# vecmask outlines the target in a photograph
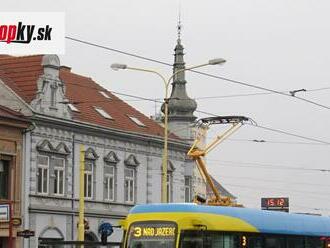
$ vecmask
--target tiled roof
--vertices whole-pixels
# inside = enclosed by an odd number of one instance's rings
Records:
[[[37,81],[38,77],[42,74],[43,70],[41,63],[42,59],[42,55],[29,56],[19,57],[14,57],[6,55],[0,55],[0,78],[4,80],[6,84],[28,103],[30,103],[34,98],[36,94],[37,88]]]
[[[71,72],[67,67],[61,67],[60,72],[60,78],[64,83],[66,87],[66,97],[80,112],[73,112],[73,119],[76,120],[104,127],[113,128],[125,131],[157,136],[163,136],[164,130],[159,124],[144,115],[128,104],[109,92],[91,79]],[[43,72],[43,68],[41,64],[43,56],[41,55],[19,57],[15,57],[4,55],[0,55],[0,77],[11,89],[29,104],[35,98],[37,89],[37,80]],[[114,119],[107,119],[103,117],[96,111],[94,107],[100,107],[109,114]],[[139,126],[130,119],[129,116],[137,117],[145,126]],[[110,98],[103,96],[99,91],[105,92]],[[180,139],[171,133],[170,138]]]

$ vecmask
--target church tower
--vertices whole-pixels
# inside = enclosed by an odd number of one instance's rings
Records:
[[[197,109],[197,104],[195,100],[191,99],[188,95],[186,90],[186,86],[187,82],[185,78],[185,71],[176,74],[173,78],[172,87],[172,91],[169,99],[168,100],[168,123],[170,131],[188,142],[194,141],[194,136],[193,131],[191,125],[196,119],[193,112]],[[185,69],[184,54],[184,48],[181,42],[181,25],[179,21],[178,30],[178,36],[177,43],[174,50],[175,51],[174,55],[173,74],[180,70]],[[164,112],[164,104],[162,107],[162,112]]]
[[[195,138],[195,128],[193,124],[197,117],[194,116],[194,112],[197,108],[197,104],[195,100],[190,98],[187,93],[186,86],[187,82],[185,78],[185,71],[176,73],[179,70],[185,69],[184,54],[184,48],[181,42],[181,24],[179,20],[178,31],[178,36],[177,43],[174,50],[174,56],[173,73],[175,76],[173,77],[171,94],[168,100],[168,127],[170,132],[175,134],[189,144],[192,144]],[[199,171],[195,162],[187,157],[185,163],[185,170],[184,174],[185,180],[185,202],[191,202],[194,196],[198,194],[199,195],[206,196],[206,185]],[[164,103],[161,109],[164,114]]]

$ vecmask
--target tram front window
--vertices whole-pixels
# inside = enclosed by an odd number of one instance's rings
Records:
[[[177,225],[173,222],[155,222],[148,221],[144,222],[137,222],[132,224],[129,229],[127,243],[127,248],[175,248],[175,244],[177,232]]]

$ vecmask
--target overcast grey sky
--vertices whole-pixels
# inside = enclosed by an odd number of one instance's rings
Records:
[[[330,59],[330,19],[329,14],[330,4],[329,0],[267,0],[218,0],[190,1],[186,0],[92,1],[25,1],[11,0],[1,4],[2,11],[64,11],[66,15],[66,35],[102,45],[166,62],[173,63],[173,50],[176,42],[178,14],[181,5],[182,35],[182,42],[185,48],[185,60],[187,65],[201,64],[211,58],[222,57],[228,61],[225,65],[203,68],[204,72],[275,90],[286,92],[304,88],[307,92],[296,93],[301,97],[330,107],[330,75],[329,71]],[[208,165],[210,172],[246,206],[260,208],[260,198],[271,196],[289,196],[291,212],[312,212],[330,215],[330,174],[316,169],[330,169],[329,145],[316,145],[309,141],[245,125],[237,133],[209,154]],[[330,142],[330,109],[314,105],[289,97],[276,94],[211,98],[198,100],[198,110],[220,115],[243,115],[253,118],[259,125],[300,135]],[[162,65],[66,40],[66,55],[60,56],[62,64],[72,67],[74,72],[91,77],[109,90],[149,98],[164,98],[164,88],[161,81],[153,75],[129,71],[112,71],[109,66],[117,61],[138,67],[154,68],[170,77],[172,68]],[[187,86],[190,97],[194,98],[255,93],[259,93],[263,91],[225,81],[187,72]],[[159,110],[159,105],[148,101],[137,101],[133,98],[121,97],[148,116]],[[213,127],[208,134],[211,139],[218,133],[219,127]],[[270,141],[262,143],[248,142],[253,139]],[[198,113],[198,117],[207,117]]]

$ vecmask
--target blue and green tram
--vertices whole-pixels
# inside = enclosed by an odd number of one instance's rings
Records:
[[[301,214],[294,214],[281,212],[260,210],[243,208],[197,205],[198,204],[146,204],[133,207],[127,217],[122,223],[124,230],[123,247],[128,248],[326,248],[330,247],[330,217],[326,217]]]

